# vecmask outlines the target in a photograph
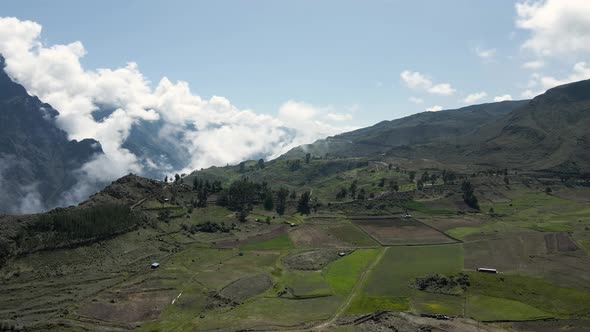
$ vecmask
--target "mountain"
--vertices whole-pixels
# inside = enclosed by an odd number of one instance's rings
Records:
[[[341,134],[295,148],[285,154],[282,158],[300,158],[308,152],[316,156],[322,156],[328,154],[337,157],[366,156],[377,153],[383,153],[393,148],[424,144],[439,140],[452,141],[456,138],[467,134],[488,123],[499,119],[527,103],[527,101],[505,101],[501,102],[470,106],[458,109],[435,112],[423,112],[399,119],[388,121],[384,121],[372,126]]]
[[[502,102],[470,106],[454,110],[421,113],[397,120],[381,122],[373,126],[342,134],[293,149],[281,157],[287,159],[301,158],[307,152],[315,156],[356,157],[384,155],[408,159],[422,159],[435,160],[442,163],[478,165],[492,167],[504,167],[569,174],[590,174],[590,134],[588,130],[590,123],[590,79],[555,87],[531,100]]]
[[[61,194],[73,186],[76,181],[73,173],[102,150],[100,145],[96,140],[86,139],[81,141],[69,140],[66,133],[57,126],[55,121],[59,113],[49,105],[28,94],[24,87],[12,81],[3,69],[0,73],[0,213],[17,213],[37,211],[57,205],[62,198]],[[4,69],[4,59],[0,56],[0,68]]]

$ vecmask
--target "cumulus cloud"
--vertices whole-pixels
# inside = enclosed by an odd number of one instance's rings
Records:
[[[506,95],[502,95],[494,97],[494,102],[508,101],[513,100],[512,96],[508,94],[504,94]]]
[[[443,107],[438,105],[436,105],[431,107],[430,107],[426,109],[425,108],[425,112],[437,112],[443,110]]]
[[[445,96],[452,95],[456,90],[448,83],[434,84],[432,80],[428,76],[421,73],[405,70],[400,75],[403,82],[410,88],[418,90],[424,90],[429,93],[434,94]]]
[[[413,97],[413,96],[409,98],[409,101],[415,104],[420,104],[424,103],[424,100],[420,98],[416,97]]]
[[[353,115],[348,113],[327,113],[325,117],[330,120],[333,121],[340,122],[345,121],[349,121],[353,119]]]
[[[590,68],[586,62],[579,62],[574,65],[570,74],[565,77],[559,78],[551,76],[534,73],[531,78],[528,84],[528,88],[520,95],[525,98],[531,98],[543,93],[547,90],[556,86],[583,80],[590,79]]]
[[[533,60],[535,61],[530,61],[526,62],[521,66],[526,69],[530,69],[534,70],[542,68],[545,64],[543,61],[539,60]]]
[[[476,55],[485,61],[489,61],[496,56],[496,49],[483,49],[478,47],[475,50]]]
[[[426,76],[418,72],[413,72],[408,70],[404,70],[400,75],[401,78],[408,87],[415,89],[429,89],[432,85],[432,81]]]
[[[457,91],[448,83],[443,83],[433,86],[427,90],[429,93],[434,94],[445,96],[449,96],[455,93]]]
[[[186,172],[204,167],[235,163],[250,158],[273,158],[298,145],[311,142],[319,138],[355,128],[335,125],[329,121],[349,120],[351,115],[339,115],[303,102],[289,101],[280,106],[278,117],[255,113],[251,110],[240,110],[224,97],[216,96],[206,99],[192,93],[187,82],[172,82],[164,76],[152,89],[136,63],[131,62],[120,68],[90,70],[83,68],[79,60],[87,53],[82,43],[77,41],[68,44],[44,45],[41,41],[41,25],[30,21],[22,21],[15,18],[0,18],[0,52],[6,59],[6,70],[10,77],[24,86],[29,93],[50,104],[60,112],[57,123],[73,139],[94,138],[101,143],[104,153],[79,169],[80,184],[70,194],[70,200],[80,199],[96,188],[96,183],[110,181],[129,172],[142,173],[149,167],[170,170],[170,165],[163,165],[134,154],[123,147],[132,127],[138,123],[155,122],[162,123],[160,131],[155,133],[160,139],[172,142],[182,147],[190,158],[183,169],[173,171]],[[105,107],[115,110],[103,119],[95,119],[93,113]]]
[[[463,103],[470,104],[480,100],[483,98],[487,97],[487,93],[482,91],[480,92],[478,92],[470,94],[465,98],[461,101],[463,101]]]
[[[584,0],[552,0],[532,1],[519,1],[516,5],[517,18],[516,23],[517,27],[530,31],[531,35],[521,47],[542,56],[558,56],[581,52],[586,53],[590,52],[590,1]]]

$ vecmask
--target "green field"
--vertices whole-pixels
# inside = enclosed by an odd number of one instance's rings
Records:
[[[289,238],[288,234],[283,234],[268,240],[264,240],[250,243],[243,245],[241,248],[245,250],[284,250],[293,248],[293,244]]]
[[[410,296],[415,290],[410,287],[410,283],[417,277],[432,275],[437,273],[442,274],[455,274],[462,271],[463,267],[463,249],[461,244],[452,244],[450,245],[424,246],[400,247],[391,247],[386,253],[379,264],[369,277],[367,284],[363,291],[363,295],[370,296],[391,296],[395,297]]]

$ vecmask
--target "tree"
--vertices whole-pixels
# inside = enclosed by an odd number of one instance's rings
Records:
[[[429,181],[430,181],[431,185],[435,186],[433,185],[435,184],[437,179],[438,179],[438,175],[434,174],[431,174]]]
[[[297,194],[295,190],[293,190],[290,195],[290,197],[289,195],[290,199],[295,200],[297,198]]]
[[[177,172],[175,175],[175,182],[178,182],[180,180],[180,176]]]
[[[396,192],[398,192],[400,188],[399,189],[399,184],[396,182],[392,180],[390,182],[390,189]]]
[[[311,194],[307,191],[306,191],[302,193],[298,202],[297,209],[297,211],[301,213],[302,214],[309,214],[311,210],[310,203]]]
[[[380,187],[384,187],[386,180],[385,178],[381,178],[378,183],[379,188]]]
[[[245,162],[240,162],[239,165],[239,171],[240,173],[244,173],[246,170],[245,166]]]
[[[470,181],[464,180],[461,187],[462,189],[464,202],[470,207],[478,210],[480,209],[477,198],[474,193],[474,187],[471,183]]]
[[[311,153],[306,153],[305,158],[305,163],[308,164],[310,163],[311,157]]]
[[[346,198],[346,197],[348,193],[347,189],[344,187],[343,186],[337,194],[336,193],[336,198],[338,199],[342,199]]]
[[[424,183],[422,179],[419,179],[418,181],[417,179],[416,186],[418,190],[422,190],[424,186]]]
[[[357,189],[358,183],[357,179],[356,181],[355,179],[351,184],[349,190],[350,193],[352,198],[354,199],[356,196]]]
[[[164,179],[164,182],[167,183],[168,181],[168,176],[166,175]]]
[[[272,211],[274,207],[274,203],[272,191],[271,190],[267,190],[264,195],[264,202],[263,200],[264,209],[268,211]]]
[[[288,194],[289,196],[289,192],[288,190],[284,188],[280,188],[278,192],[277,193],[277,199],[276,210],[279,215],[283,215],[286,209],[286,205]]]
[[[448,170],[443,170],[442,175],[442,179],[444,184],[450,183],[455,181],[457,177],[457,175],[455,172]]]
[[[393,166],[390,162],[388,165],[388,170],[391,171],[393,167]]]
[[[358,200],[364,200],[366,196],[366,193],[364,188],[361,188],[359,191],[358,197],[357,195]]]
[[[415,177],[416,175],[416,171],[411,171],[408,173],[410,182],[414,182]]]
[[[430,178],[430,176],[428,172],[429,171],[425,171],[422,175],[421,177],[421,181],[424,183],[429,182]]]
[[[248,212],[249,211],[245,209],[241,209],[238,213],[237,217],[240,222],[246,222],[247,220]]]
[[[265,167],[265,163],[263,159],[261,159],[263,158],[259,159],[257,165],[259,169],[264,169]]]
[[[507,186],[508,185],[510,184],[510,180],[509,180],[508,176],[504,176],[504,182]]]
[[[547,194],[551,194],[552,193],[552,189],[550,187],[546,187],[545,192]]]

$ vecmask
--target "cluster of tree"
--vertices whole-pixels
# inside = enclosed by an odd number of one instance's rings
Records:
[[[197,192],[197,200],[192,200],[192,207],[205,207],[207,204],[207,200],[210,194],[218,193],[222,191],[221,181],[215,181],[211,182],[195,177],[193,180],[193,190]]]
[[[202,224],[194,224],[190,225],[186,224],[181,224],[182,229],[187,232],[194,234],[198,232],[215,233],[226,233],[230,231],[236,225],[228,226],[224,222],[218,223],[208,221]]]
[[[463,194],[463,198],[465,203],[470,207],[478,210],[480,209],[479,205],[478,200],[474,193],[474,187],[471,183],[470,181],[464,180],[461,187]]]
[[[470,284],[469,275],[462,273],[457,274],[459,275],[448,277],[437,274],[425,277],[417,278],[415,280],[415,285],[417,289],[424,291],[432,292],[437,293],[452,293],[457,287],[461,287],[464,291]]]
[[[458,176],[456,172],[449,170],[444,169],[441,174],[442,180],[444,184],[451,183],[452,183],[457,180]]]
[[[287,160],[287,168],[291,171],[295,171],[301,168],[301,160],[297,159],[298,160]]]
[[[221,191],[218,198],[218,204],[233,210],[242,210],[247,208],[249,209],[256,203],[260,201],[262,190],[262,185],[251,181],[247,178],[243,178],[232,182],[228,188]]]
[[[297,194],[294,190],[292,192],[285,188],[281,188],[275,192],[265,181],[261,184],[252,182],[247,178],[243,178],[232,182],[228,188],[221,191],[217,201],[219,205],[226,207],[232,210],[243,212],[237,216],[240,221],[245,221],[248,211],[252,209],[255,204],[261,203],[266,210],[271,211],[275,209],[280,216],[286,212],[287,204],[289,197],[293,200],[297,199]]]
[[[74,242],[81,241],[106,238],[128,230],[135,226],[139,223],[139,219],[131,211],[129,207],[121,205],[112,204],[86,208],[69,210],[59,209],[40,215],[38,219],[28,225],[25,229],[26,234],[21,234],[27,236],[35,236],[41,233],[51,233],[56,241],[60,241],[65,242],[70,241]]]

